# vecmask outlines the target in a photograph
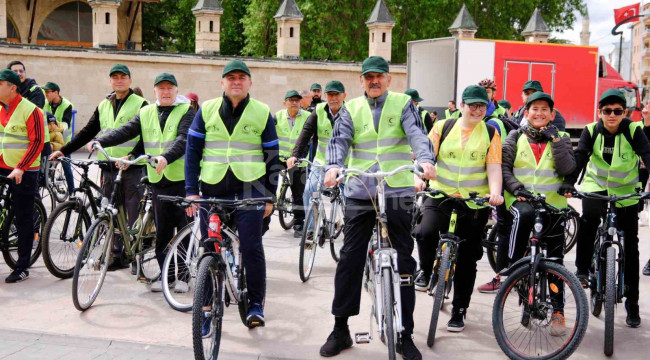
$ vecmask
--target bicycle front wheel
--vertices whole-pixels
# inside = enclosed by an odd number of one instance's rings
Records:
[[[340,196],[331,204],[334,208],[333,215],[331,219],[332,227],[332,233],[330,239],[330,251],[333,258],[335,262],[338,262],[340,258],[340,251],[343,246],[344,242],[343,234],[344,220],[344,203]]]
[[[562,265],[547,261],[541,261],[538,266],[534,281],[534,289],[530,289],[530,267],[526,264],[515,269],[503,283],[495,298],[492,320],[493,332],[502,351],[511,359],[523,360],[536,359],[566,359],[575,351],[583,339],[588,323],[588,308],[586,296],[577,278]],[[528,302],[534,293],[533,303]]]
[[[4,260],[10,268],[15,269],[18,258],[18,234],[16,218],[12,210],[9,212],[2,230],[2,237],[7,240],[7,245],[1,248]],[[34,200],[33,225],[34,236],[31,245],[32,249],[29,262],[29,266],[33,265],[37,260],[41,253],[42,249],[42,235],[44,230],[47,217],[46,211],[41,201],[37,199]]]
[[[441,308],[443,303],[445,290],[446,278],[449,267],[450,255],[450,247],[445,245],[438,263],[438,274],[436,275],[436,282],[431,286],[435,286],[434,297],[434,301],[430,323],[427,340],[427,344],[430,348],[434,345],[438,319]]]
[[[53,163],[48,162],[48,186],[55,199],[57,203],[61,203],[67,200],[68,196],[68,192],[66,180],[62,164],[62,163],[58,161]]]
[[[304,228],[300,244],[299,267],[299,274],[300,278],[304,283],[308,280],[312,271],[315,260],[315,256],[318,245],[318,240],[322,233],[321,229],[322,221],[320,217],[319,207],[317,203],[312,203],[308,211]]]
[[[382,303],[383,311],[383,316],[385,340],[388,350],[388,360],[396,360],[396,343],[397,335],[394,320],[395,319],[394,312],[395,303],[394,299],[392,279],[392,271],[389,267],[382,270],[382,287],[383,305]]]
[[[108,217],[104,216],[98,218],[94,221],[85,237],[74,268],[72,292],[73,302],[76,309],[80,311],[85,311],[93,304],[101,289],[112,257],[111,253],[113,237],[112,227]]]
[[[606,356],[611,356],[613,353],[614,339],[614,316],[616,301],[616,272],[615,268],[616,258],[616,250],[612,247],[608,247],[606,253],[606,268],[605,291],[605,327],[604,352]]]
[[[225,274],[223,269],[216,258],[212,256],[207,256],[202,259],[200,263],[197,278],[197,286],[192,307],[192,327],[193,347],[196,360],[217,360],[220,346],[224,308],[224,292]]]
[[[293,199],[290,187],[286,184],[282,186],[281,191],[278,198],[278,203],[281,204],[278,208],[278,214],[279,220],[281,227],[285,230],[291,230],[295,221],[293,213]]]
[[[194,221],[179,231],[172,240],[171,245],[167,252],[163,266],[162,275],[163,293],[168,304],[174,309],[178,311],[184,312],[192,310],[193,300],[195,290],[198,267],[198,252],[200,244],[199,234],[193,234]],[[181,281],[187,284],[187,289],[181,289],[179,286],[171,287],[171,283]]]
[[[75,264],[84,237],[90,225],[90,217],[85,207],[80,207],[77,200],[71,200],[58,205],[46,222],[43,237],[43,259],[46,266],[50,273],[59,278],[66,279],[73,276]]]

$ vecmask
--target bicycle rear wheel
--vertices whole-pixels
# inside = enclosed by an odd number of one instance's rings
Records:
[[[299,274],[300,278],[304,283],[308,280],[313,269],[316,251],[318,247],[318,240],[321,235],[322,220],[320,217],[319,207],[317,203],[313,203],[312,202],[307,214],[303,233],[301,237],[299,259]],[[308,231],[310,227],[313,231]],[[309,237],[311,232],[311,240]]]
[[[397,335],[394,320],[394,308],[395,304],[394,300],[392,280],[392,271],[389,267],[382,270],[382,292],[383,302],[382,306],[383,310],[383,316],[385,340],[388,350],[388,360],[396,360],[396,345]]]
[[[156,231],[153,212],[151,211],[146,214],[143,219],[143,227],[139,233],[138,238],[140,248],[138,250],[138,254],[140,261],[140,273],[143,279],[148,282],[156,281],[161,276],[161,270],[157,260],[155,246],[156,248]]]
[[[614,316],[616,301],[616,272],[615,268],[616,260],[616,250],[612,247],[608,247],[606,253],[606,267],[605,290],[605,325],[604,348],[604,352],[606,356],[611,356],[613,353],[614,339]]]
[[[16,225],[16,218],[12,210],[10,210],[5,221],[5,225],[2,229],[2,236],[6,241],[6,246],[1,247],[4,260],[10,268],[15,269],[18,258],[18,231]],[[33,265],[37,260],[41,253],[42,249],[42,235],[44,230],[47,217],[46,211],[41,201],[35,198],[34,203],[33,223],[34,235],[32,245],[32,249],[30,257],[29,266]]]
[[[221,338],[223,314],[224,314],[224,287],[225,277],[224,270],[215,257],[211,256],[207,256],[200,261],[197,277],[197,284],[192,307],[192,326],[193,348],[196,360],[214,360],[218,358]]]
[[[85,237],[75,265],[73,277],[72,292],[73,302],[76,309],[80,311],[85,311],[93,304],[101,289],[112,257],[111,253],[113,237],[112,227],[110,223],[109,218],[104,216],[96,219],[91,226]]]
[[[498,223],[494,223],[496,224],[492,225],[488,233],[486,243],[486,250],[488,261],[492,270],[496,273],[498,273],[497,266],[497,251],[498,243],[497,239],[498,227],[499,229]]]
[[[497,293],[493,307],[492,321],[493,331],[500,347],[509,358],[518,360],[541,359],[566,359],[575,351],[580,344],[586,331],[588,320],[588,308],[586,296],[577,278],[562,265],[547,261],[541,261],[538,266],[535,276],[534,303],[529,305],[530,283],[530,268],[527,263],[517,268],[508,276]]]
[[[278,208],[278,214],[279,220],[281,227],[285,230],[291,230],[295,221],[293,211],[293,199],[290,187],[286,184],[282,186],[281,191],[278,197],[278,203],[282,204]]]
[[[200,244],[199,234],[193,234],[194,221],[179,231],[172,240],[164,261],[162,273],[163,289],[163,293],[168,304],[175,310],[184,312],[192,310],[193,299],[195,290],[198,267],[198,252]],[[170,288],[170,284],[175,281],[182,281],[187,283],[187,292],[176,291],[175,288]],[[195,245],[190,248],[191,239]]]
[[[70,200],[57,206],[46,222],[43,235],[43,259],[46,266],[50,273],[59,278],[66,279],[73,276],[76,260],[82,244],[82,241],[90,225],[90,217],[85,207],[79,208],[79,202],[75,200]]]
[[[335,262],[338,262],[340,258],[340,251],[344,243],[344,239],[342,235],[343,231],[344,223],[344,203],[340,196],[331,204],[335,207],[331,221],[333,230],[330,239],[330,251],[333,258]]]
[[[568,253],[575,245],[577,241],[577,234],[579,229],[580,223],[580,215],[570,204],[569,206],[570,210],[565,221],[565,253]]]
[[[67,200],[68,196],[68,192],[66,180],[61,161],[51,162],[48,161],[47,170],[48,168],[48,186],[58,204]]]
[[[450,246],[445,246],[443,251],[439,260],[438,272],[435,276],[435,283],[431,286],[435,286],[433,307],[427,339],[427,345],[431,348],[434,344],[439,314],[444,300],[445,292],[446,275],[449,268]]]

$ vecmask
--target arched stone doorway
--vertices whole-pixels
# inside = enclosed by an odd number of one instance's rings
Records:
[[[41,44],[45,43],[54,45],[77,46],[81,46],[92,47],[92,9],[86,2],[78,1],[73,1],[62,5],[57,8],[49,14],[40,27],[37,39],[37,43]]]

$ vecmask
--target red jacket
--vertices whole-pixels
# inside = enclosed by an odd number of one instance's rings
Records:
[[[40,109],[36,108],[27,120],[26,125],[30,142],[29,147],[16,167],[16,168],[24,170],[38,170],[40,166],[31,166],[41,155],[44,144],[45,132],[43,115]],[[3,126],[7,125],[11,116],[18,104],[23,98],[18,94],[15,99],[12,100],[6,109],[5,104],[1,104],[0,109],[0,121]],[[1,153],[0,155],[0,168],[7,169],[14,169],[5,163]]]

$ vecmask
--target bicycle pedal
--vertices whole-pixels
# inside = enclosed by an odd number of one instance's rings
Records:
[[[412,286],[413,284],[413,277],[412,275],[408,275],[400,274],[400,286],[405,286],[403,287]]]
[[[355,342],[358,344],[369,344],[372,339],[371,335],[368,333],[356,333],[355,336]]]

